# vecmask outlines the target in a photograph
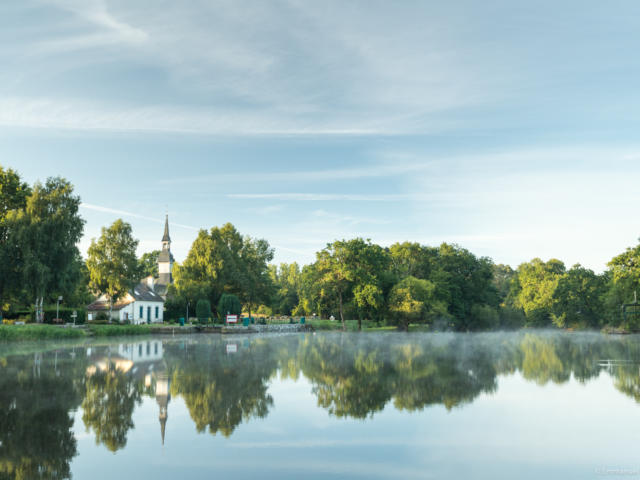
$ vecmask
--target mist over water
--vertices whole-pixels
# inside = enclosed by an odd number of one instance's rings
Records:
[[[22,479],[41,478],[210,478],[215,475],[243,478],[398,478],[598,478],[616,469],[635,470],[640,418],[640,338],[636,336],[605,336],[598,333],[527,332],[462,334],[334,333],[269,336],[198,336],[142,339],[128,338],[113,342],[14,344],[0,346],[0,478]]]

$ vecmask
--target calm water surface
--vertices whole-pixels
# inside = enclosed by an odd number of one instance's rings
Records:
[[[75,479],[346,478],[562,478],[640,478],[640,338],[558,333],[469,334],[314,334],[239,337],[199,336],[143,339],[135,338],[77,344],[0,345],[0,479]]]

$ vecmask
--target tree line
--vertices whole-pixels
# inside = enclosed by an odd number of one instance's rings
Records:
[[[242,234],[231,224],[199,231],[184,261],[173,266],[173,284],[169,287],[165,318],[176,319],[185,315],[186,307],[202,318],[221,317],[228,313],[330,317],[334,316],[344,324],[346,319],[366,320],[407,330],[410,324],[425,324],[433,328],[462,331],[527,327],[600,328],[606,325],[640,329],[640,309],[632,305],[626,318],[621,313],[621,305],[632,302],[640,281],[640,244],[612,258],[603,274],[578,265],[568,268],[559,260],[532,259],[514,269],[477,255],[457,245],[428,246],[413,242],[396,243],[386,248],[361,238],[334,241],[318,252],[313,264],[272,264],[274,251],[267,241]],[[87,305],[96,295],[106,294],[113,304],[145,276],[157,274],[158,250],[137,256],[138,240],[134,238],[131,226],[121,219],[102,229],[100,237],[92,241],[85,261],[76,247],[83,234],[84,221],[79,214],[80,199],[68,181],[58,177],[28,185],[15,170],[0,167],[0,311],[5,313],[26,308],[39,300],[51,304],[61,295],[69,305]]]

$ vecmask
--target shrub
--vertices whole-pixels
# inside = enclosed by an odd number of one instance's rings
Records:
[[[65,307],[60,306],[58,314],[60,319],[62,319],[64,323],[73,323],[73,319],[71,316],[75,310],[77,314],[76,324],[81,324],[85,323],[86,317],[87,312],[85,308],[81,308]],[[44,309],[45,323],[52,323],[56,316],[57,309],[55,305],[51,306],[45,306]]]
[[[196,316],[200,323],[207,323],[212,316],[211,309],[211,305],[209,300],[204,299],[200,299],[197,303],[196,308]]]
[[[232,294],[223,294],[219,301],[217,311],[223,321],[225,319],[227,314],[236,315],[241,315],[242,307],[238,297]]]
[[[164,318],[171,321],[171,320],[175,321],[182,317],[184,318],[186,314],[187,302],[183,298],[175,296],[171,296],[167,298],[164,306],[165,310],[164,314]]]

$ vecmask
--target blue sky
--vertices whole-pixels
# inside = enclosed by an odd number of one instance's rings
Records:
[[[266,239],[276,248],[276,261],[312,262],[315,251],[334,239],[362,236],[385,245],[406,240],[435,245],[448,240],[513,267],[536,256],[583,264],[600,271],[611,257],[637,242],[640,232],[637,210],[640,188],[640,70],[637,2],[489,2],[267,1],[19,0],[0,4],[0,164],[17,169],[29,182],[60,174],[73,182],[83,201],[82,214],[87,221],[83,251],[104,226],[121,217],[133,225],[142,253],[159,247],[165,210],[169,210],[176,258],[183,261],[198,230],[231,221],[245,234]]]

